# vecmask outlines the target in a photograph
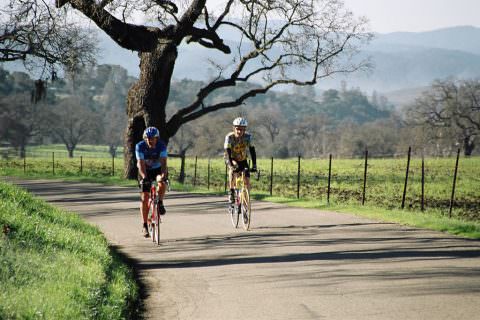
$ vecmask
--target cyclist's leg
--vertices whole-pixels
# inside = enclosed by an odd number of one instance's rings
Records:
[[[142,230],[143,234],[145,237],[149,237],[148,226],[148,214],[149,204],[150,192],[149,194],[150,183],[148,183],[148,179],[146,179],[144,184],[139,184],[140,190],[140,195],[141,201],[140,206],[140,210],[142,222]]]
[[[150,196],[149,192],[141,192],[141,208],[140,206],[141,216],[144,224],[147,223],[148,215],[148,204]]]
[[[158,192],[158,197],[160,201],[163,201],[167,186],[165,182],[163,181],[162,180],[160,175],[157,175],[157,178],[156,178],[158,186],[157,190]]]
[[[229,167],[229,183],[230,189],[235,189],[236,185],[235,181],[236,175],[237,174],[234,170],[233,167]],[[234,159],[232,164],[237,165],[237,163]]]
[[[157,190],[158,194],[159,203],[158,204],[159,211],[161,215],[165,214],[166,212],[166,210],[164,206],[163,201],[165,194],[167,186],[165,182],[163,181],[160,173],[160,169],[159,169],[155,172],[156,176],[156,179],[158,186]]]
[[[250,189],[250,173],[248,170],[245,174],[244,179],[245,185],[249,191]],[[249,161],[245,160],[238,163],[239,167],[240,170],[243,171],[248,168],[248,162]]]
[[[229,168],[228,176],[229,182],[229,186],[230,192],[228,200],[232,205],[235,201],[235,190],[234,192],[236,185],[235,187],[236,174],[233,169],[234,168]]]

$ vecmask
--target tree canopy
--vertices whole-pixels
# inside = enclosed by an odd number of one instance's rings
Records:
[[[97,52],[95,45],[95,34],[73,19],[73,15],[55,9],[50,1],[34,0],[9,0],[3,2],[0,8],[0,23],[2,27],[0,31],[0,62],[22,61],[27,70],[39,74],[39,78],[44,79],[50,77],[54,79],[59,68],[65,68],[68,72],[75,71],[78,67],[94,63]]]
[[[464,155],[471,155],[477,139],[480,134],[480,80],[476,79],[468,80],[461,80],[448,79],[435,81],[428,90],[423,93],[408,109],[408,118],[411,123],[426,127],[432,129],[431,133],[438,139],[448,139],[452,145],[454,144],[463,145]]]
[[[265,93],[275,86],[288,84],[303,85],[312,85],[322,78],[338,72],[351,72],[368,65],[365,61],[353,60],[359,46],[370,38],[370,34],[366,32],[364,19],[356,19],[350,11],[345,8],[342,1],[334,0],[232,0],[216,1],[196,0],[177,2],[167,0],[155,1],[120,0],[104,1],[78,0],[56,0],[57,8],[73,8],[92,21],[121,47],[138,52],[140,57],[140,78],[130,89],[127,100],[128,127],[126,133],[125,152],[126,177],[134,178],[137,174],[133,154],[134,146],[141,138],[141,133],[146,126],[155,126],[159,128],[162,138],[167,141],[186,123],[212,112],[241,105],[249,98]],[[178,48],[182,43],[199,45],[228,55],[230,63],[224,64],[211,62],[216,74],[211,81],[199,89],[195,97],[168,119],[166,112],[175,61],[180,58]],[[255,80],[262,85],[254,89],[248,88],[232,100],[208,102],[208,97],[212,92]],[[228,33],[233,34],[237,41],[234,48],[230,46],[223,36]]]

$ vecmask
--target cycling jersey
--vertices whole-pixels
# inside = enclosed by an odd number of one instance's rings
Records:
[[[164,158],[168,155],[166,146],[164,142],[159,139],[154,148],[149,148],[146,142],[142,141],[136,144],[135,153],[137,160],[145,160],[146,169],[149,170],[157,169],[161,167],[160,158]]]
[[[224,144],[225,154],[225,158],[228,158],[228,156],[225,149],[230,148],[232,152],[231,155],[232,159],[236,161],[242,161],[247,159],[247,148],[253,147],[252,140],[252,135],[246,132],[243,136],[236,138],[234,132],[230,132],[230,133],[226,135]]]

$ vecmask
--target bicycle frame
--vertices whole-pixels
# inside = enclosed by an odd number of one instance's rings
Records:
[[[160,244],[160,230],[161,216],[158,211],[158,185],[157,181],[151,181],[150,196],[148,204],[148,212],[150,216],[148,220],[149,230],[152,236],[152,241],[155,243]]]
[[[247,187],[245,181],[246,172],[248,172],[248,168],[237,174],[235,178],[235,205],[229,205],[229,213],[230,213],[233,226],[236,228],[238,227],[239,218],[242,214],[242,223],[245,230],[249,229],[251,217],[251,210],[249,189]]]

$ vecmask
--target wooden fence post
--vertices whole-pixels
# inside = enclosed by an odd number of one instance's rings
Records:
[[[364,172],[364,176],[362,198],[362,204],[363,206],[365,202],[366,184],[367,178],[368,154],[368,149],[365,150],[365,155]]]
[[[424,211],[424,201],[425,195],[424,191],[425,181],[425,169],[424,160],[424,156],[422,153],[422,169],[421,186],[421,211]]]
[[[210,159],[208,159],[207,175],[207,188],[209,191],[210,187]]]
[[[298,162],[297,179],[297,199],[301,198],[300,197],[300,180],[301,162],[301,157],[302,156],[298,155]]]
[[[332,154],[330,154],[329,157],[329,161],[328,178],[327,195],[327,202],[329,205],[330,195],[331,177],[331,172],[332,158]]]
[[[26,155],[25,153],[23,160],[24,160],[23,163],[23,168],[24,170],[23,171],[25,175],[26,171]]]
[[[274,195],[273,194],[273,163],[274,159],[275,158],[271,157],[271,164],[270,181],[270,196]]]
[[[407,163],[406,174],[405,178],[404,189],[403,193],[402,200],[401,208],[404,209],[405,201],[406,197],[406,193],[408,181],[409,170],[411,153],[411,147],[409,147],[408,152]]]
[[[80,172],[82,175],[83,171],[83,156],[80,156]]]
[[[193,185],[195,188],[196,184],[197,170],[197,156],[195,156],[195,161],[194,172]]]
[[[113,154],[112,156],[112,176],[116,175],[115,174],[115,164],[114,160],[115,158]]]
[[[457,175],[459,159],[460,151],[460,147],[457,151],[457,154],[455,168],[454,175],[452,192],[451,196],[449,212],[449,217],[451,217],[454,202],[454,198],[456,183]]]
[[[54,152],[52,152],[52,172],[54,176],[55,174],[55,161]]]
[[[178,179],[178,181],[182,184],[184,184],[185,178],[185,155],[186,157],[185,151],[181,151],[180,154],[181,161],[180,172]]]

